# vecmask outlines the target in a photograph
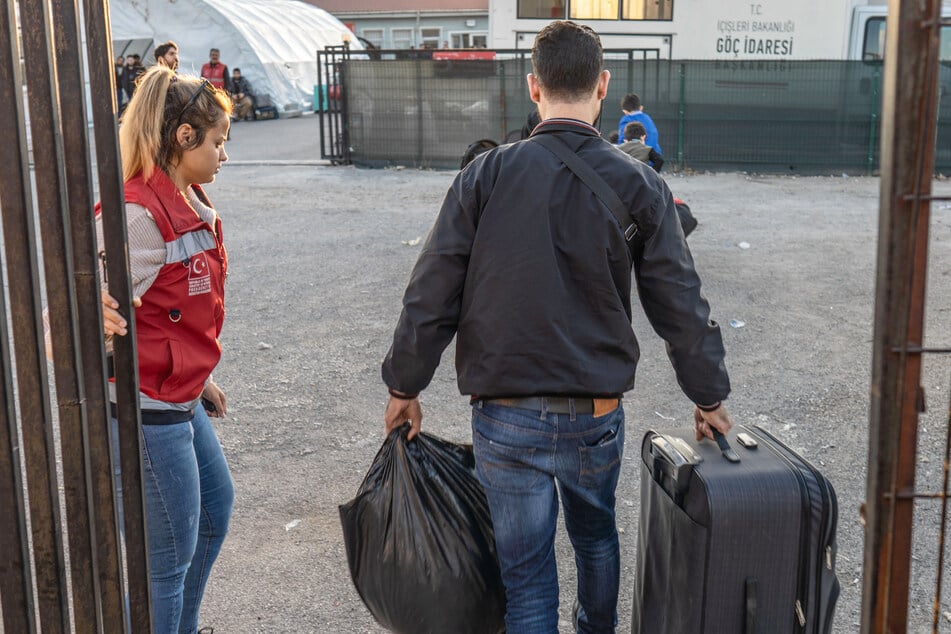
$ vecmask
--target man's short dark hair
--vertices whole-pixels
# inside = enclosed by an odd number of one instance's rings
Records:
[[[211,48],[209,52],[209,54],[214,53],[219,53],[220,55],[220,50],[217,48]]]
[[[232,73],[238,72],[239,74],[241,71],[241,69],[236,67],[232,69]]]
[[[169,40],[155,47],[154,52],[154,56],[156,60],[157,60],[164,56],[169,50],[174,49],[178,50],[178,46],[174,41]]]
[[[638,94],[631,93],[626,95],[622,98],[621,105],[622,110],[630,112],[634,112],[640,110],[642,104]]]
[[[597,84],[603,65],[603,52],[600,39],[591,27],[560,19],[551,23],[541,30],[535,40],[532,51],[533,72],[541,87],[553,98],[574,101],[584,97],[593,90]]]
[[[636,139],[640,139],[647,134],[645,126],[639,122],[629,122],[624,129],[624,141],[630,141]]]

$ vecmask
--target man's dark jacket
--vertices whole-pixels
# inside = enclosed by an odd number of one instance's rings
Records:
[[[237,79],[232,78],[231,83],[231,93],[234,94],[244,93],[248,98],[254,99],[254,95],[249,82],[243,75]]]
[[[631,254],[618,221],[596,195],[547,149],[530,138],[483,153],[455,178],[411,275],[391,347],[383,363],[382,376],[389,388],[414,395],[428,386],[445,348],[456,335],[456,367],[460,392],[483,397],[543,395],[619,395],[633,388],[639,349],[631,324]],[[665,339],[682,390],[695,403],[708,404],[725,399],[730,391],[719,327],[711,319],[668,187],[656,173],[601,138],[595,128],[576,120],[546,120],[534,134],[555,134],[601,175],[632,211],[638,225],[633,265],[640,301],[654,329]]]

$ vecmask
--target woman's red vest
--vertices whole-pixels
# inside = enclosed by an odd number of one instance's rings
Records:
[[[166,262],[153,283],[141,298],[142,306],[135,311],[140,390],[150,398],[167,402],[182,403],[197,399],[220,358],[221,348],[218,339],[224,319],[224,282],[227,271],[227,255],[223,243],[220,218],[214,228],[201,220],[166,174],[156,168],[147,182],[139,175],[124,184],[126,201],[144,206],[151,213],[166,244]],[[208,201],[200,187],[192,185],[201,200]]]

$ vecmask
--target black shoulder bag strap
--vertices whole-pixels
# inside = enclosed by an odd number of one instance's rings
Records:
[[[624,232],[625,238],[629,244],[629,248],[633,246],[632,242],[638,233],[638,228],[628,209],[610,185],[589,165],[570,149],[566,143],[556,136],[547,134],[539,134],[529,138],[540,144],[562,160],[569,169],[590,189],[594,192],[603,203],[607,206],[618,221]]]

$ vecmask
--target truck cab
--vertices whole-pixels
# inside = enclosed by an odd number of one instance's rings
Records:
[[[851,60],[860,60],[868,62],[882,61],[885,54],[887,6],[883,4],[857,6],[853,9],[847,58]],[[951,62],[951,26],[942,26],[940,53],[940,59],[944,62]],[[951,17],[951,4],[943,4],[942,9],[942,16],[946,18]]]

